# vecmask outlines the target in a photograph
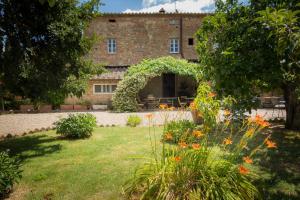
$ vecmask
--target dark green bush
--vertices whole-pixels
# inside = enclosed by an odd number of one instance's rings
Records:
[[[142,119],[138,116],[136,115],[130,115],[127,120],[127,121],[126,125],[131,127],[135,127],[141,124]]]
[[[14,158],[10,158],[8,154],[5,152],[0,152],[0,199],[6,195],[12,188],[14,183],[16,183],[21,177],[20,163],[15,159]]]
[[[193,130],[197,129],[196,128],[196,124],[191,121],[187,120],[181,120],[177,121],[172,121],[167,123],[164,129],[163,135],[162,136],[164,141],[177,144],[179,141],[184,140],[184,141],[193,140]]]
[[[96,126],[97,125],[95,116],[91,114],[87,113],[88,114],[71,114],[66,118],[60,119],[57,123],[56,121],[56,126],[57,134],[59,134],[68,138],[86,138],[91,136],[93,131]]]

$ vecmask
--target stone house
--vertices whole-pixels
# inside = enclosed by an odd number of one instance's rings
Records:
[[[108,72],[97,76],[90,80],[88,89],[81,99],[71,97],[66,99],[66,103],[76,103],[83,100],[91,102],[93,104],[110,104],[113,93],[116,88],[118,83],[123,77],[128,67],[132,65],[137,64],[144,59],[149,58],[156,58],[164,56],[171,56],[188,60],[192,62],[196,62],[198,58],[195,48],[196,41],[195,34],[200,26],[202,19],[208,14],[194,13],[166,13],[162,10],[157,13],[132,13],[104,14],[92,20],[86,32],[87,35],[96,35],[100,38],[99,42],[95,43],[89,55],[88,55],[94,62],[104,64]],[[141,93],[141,98],[144,98],[147,94],[151,94],[157,97],[166,97],[182,95],[189,96],[193,94],[184,94],[184,91],[180,91],[180,88],[189,87],[191,80],[186,77],[181,77],[170,74],[166,74],[161,77],[158,77],[151,81]]]

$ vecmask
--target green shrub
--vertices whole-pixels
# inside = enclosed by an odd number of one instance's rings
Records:
[[[56,126],[57,134],[59,134],[68,138],[86,138],[91,136],[94,128],[97,126],[96,119],[92,114],[86,113],[88,114],[71,114],[66,118],[60,119],[57,123],[56,121]]]
[[[168,122],[165,126],[164,131],[162,136],[164,141],[171,143],[177,143],[182,140],[184,141],[189,140],[193,140],[193,131],[196,127],[196,124],[188,120],[180,120],[178,121],[174,121]]]
[[[15,159],[14,158],[10,158],[8,154],[5,152],[0,152],[0,199],[6,195],[12,188],[14,183],[16,183],[21,177],[20,163]]]
[[[141,124],[142,119],[138,116],[136,115],[130,115],[127,120],[127,121],[126,125],[131,127],[135,127]]]

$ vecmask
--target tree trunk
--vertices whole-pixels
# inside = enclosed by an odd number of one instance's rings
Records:
[[[297,95],[295,89],[295,87],[287,86],[286,86],[284,90],[284,95],[286,103],[286,123],[285,125],[287,129],[296,130],[300,130],[300,106],[298,98],[297,100]]]

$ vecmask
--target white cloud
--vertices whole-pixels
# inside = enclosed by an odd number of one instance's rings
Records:
[[[214,0],[178,0],[176,3],[176,7],[179,12],[190,12],[194,13],[194,12],[198,13],[201,12],[213,12],[214,10]],[[124,13],[128,13],[147,12],[158,12],[161,8],[165,8],[166,12],[174,12],[175,10],[175,5],[174,0],[143,0],[143,8],[139,10],[134,10],[128,9],[124,11]]]

